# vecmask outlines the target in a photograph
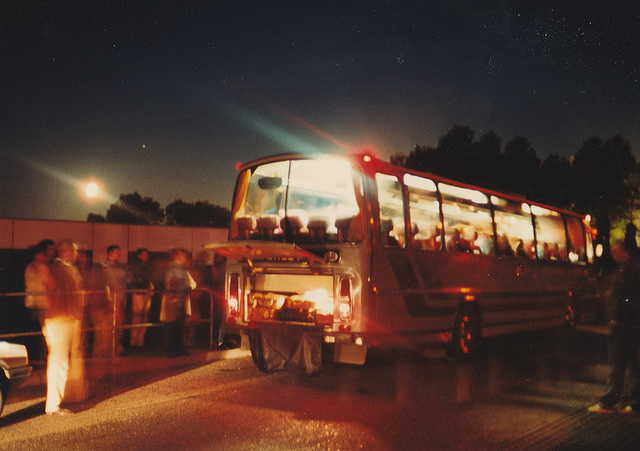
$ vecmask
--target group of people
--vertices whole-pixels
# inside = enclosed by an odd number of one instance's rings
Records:
[[[26,307],[37,313],[47,347],[47,395],[44,411],[49,415],[72,413],[60,407],[62,402],[80,402],[88,397],[88,386],[84,373],[84,356],[88,353],[97,358],[105,358],[99,378],[107,376],[108,359],[144,345],[147,321],[155,289],[162,289],[159,320],[165,323],[165,350],[169,356],[185,355],[185,326],[187,317],[192,315],[199,319],[214,312],[202,311],[199,305],[191,306],[191,292],[199,285],[214,289],[214,273],[199,265],[190,270],[190,256],[186,249],[171,249],[169,263],[158,281],[149,262],[149,250],[142,248],[137,250],[131,263],[127,266],[121,262],[122,249],[114,244],[107,248],[105,261],[93,265],[85,252],[79,249],[77,244],[71,240],[62,240],[56,244],[51,240],[43,240],[35,246],[34,260],[25,269]],[[125,317],[128,333],[124,334]]]

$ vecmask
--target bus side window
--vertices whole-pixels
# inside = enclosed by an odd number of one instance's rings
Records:
[[[493,228],[488,197],[480,191],[456,186],[439,182],[438,187],[442,197],[442,207],[443,211],[446,249],[450,252],[462,252],[480,255],[493,253]]]
[[[540,260],[566,261],[567,256],[566,247],[566,238],[564,222],[563,218],[556,212],[536,206],[532,206],[531,209],[535,217],[537,246],[537,255]]]
[[[411,238],[412,244],[415,249],[424,250],[439,251],[442,245],[441,238],[440,207],[437,195],[437,189],[435,183],[430,179],[409,174],[404,174],[404,182],[408,189],[409,195],[409,211],[411,219]]]
[[[587,255],[585,247],[585,234],[581,222],[578,218],[566,216],[566,221],[568,236],[568,260],[574,264],[585,264],[587,259]]]
[[[491,202],[494,207],[494,219],[497,237],[497,255],[501,257],[516,257],[534,259],[536,258],[532,220],[529,205],[520,201],[501,198],[495,195],[490,198]]]
[[[383,246],[404,248],[406,243],[405,235],[404,204],[403,194],[400,183],[397,177],[385,174],[377,173],[376,179],[378,190],[378,200],[380,212],[380,240]]]

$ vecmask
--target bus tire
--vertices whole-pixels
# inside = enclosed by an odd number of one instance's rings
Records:
[[[9,382],[7,378],[5,376],[2,369],[0,367],[0,416],[2,413],[5,401],[5,399],[7,395],[9,387]]]
[[[476,307],[464,306],[460,311],[456,317],[451,335],[450,354],[454,357],[468,357],[477,355],[482,348],[482,339],[480,315],[479,309]]]
[[[249,339],[250,349],[253,361],[260,371],[266,373],[270,372],[266,364],[264,356],[264,352],[262,336],[260,329],[250,329],[249,332]]]

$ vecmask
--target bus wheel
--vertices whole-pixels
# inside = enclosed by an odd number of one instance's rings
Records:
[[[257,329],[250,329],[249,332],[249,339],[250,349],[253,361],[260,371],[267,373],[270,372],[266,364],[264,354],[264,350],[261,330]]]
[[[457,316],[452,333],[451,346],[451,354],[455,357],[473,356],[477,354],[481,348],[482,342],[480,316],[477,309],[466,308]]]

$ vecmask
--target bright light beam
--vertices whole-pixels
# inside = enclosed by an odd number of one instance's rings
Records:
[[[318,153],[321,149],[308,143],[292,134],[286,131],[282,128],[262,118],[255,114],[235,109],[234,114],[241,122],[249,124],[253,128],[271,140],[292,151],[300,153]]]

